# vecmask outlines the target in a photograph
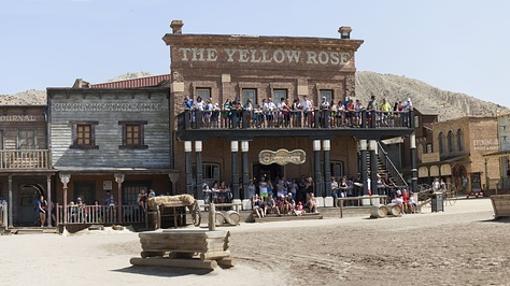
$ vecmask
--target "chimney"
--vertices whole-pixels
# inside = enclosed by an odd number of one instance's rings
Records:
[[[170,25],[173,34],[182,34],[182,29],[183,25],[184,25],[182,20],[172,20]]]
[[[90,88],[90,83],[80,78],[79,78],[77,79],[76,79],[72,87],[73,88]]]
[[[350,39],[350,34],[352,30],[352,28],[348,26],[341,26],[338,30],[341,36],[341,39]]]

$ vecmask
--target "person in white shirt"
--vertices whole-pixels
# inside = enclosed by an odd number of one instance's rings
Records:
[[[303,103],[302,103],[305,120],[305,126],[307,127],[311,127],[313,120],[313,102],[306,96],[304,96],[303,99]]]

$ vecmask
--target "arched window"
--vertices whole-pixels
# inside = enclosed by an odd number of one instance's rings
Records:
[[[440,154],[444,154],[444,136],[443,132],[440,132],[438,136],[438,140],[439,150]]]
[[[454,140],[453,136],[453,132],[450,130],[448,133],[447,137],[448,151],[449,153],[453,153],[453,140]]]
[[[464,147],[463,145],[464,141],[463,143],[464,138],[463,137],[463,133],[461,129],[458,129],[457,132],[456,136],[457,138],[457,147],[458,151],[463,151]]]

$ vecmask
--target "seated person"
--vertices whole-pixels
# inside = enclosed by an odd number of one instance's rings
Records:
[[[298,216],[303,214],[304,212],[304,207],[302,203],[302,202],[299,201],[296,206],[294,212],[294,214]]]
[[[305,207],[308,211],[310,213],[317,213],[317,204],[313,193],[308,193],[307,196],[307,201]]]
[[[258,218],[266,217],[265,216],[266,212],[266,208],[265,204],[260,198],[257,194],[256,195],[252,197],[252,207],[254,214],[256,214]]]
[[[274,200],[272,195],[270,193],[269,196],[267,198],[266,203],[267,209],[266,214],[269,213],[269,214],[274,213],[275,213],[278,215],[280,215],[280,211],[277,205],[275,200]]]

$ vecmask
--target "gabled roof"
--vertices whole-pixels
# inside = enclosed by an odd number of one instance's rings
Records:
[[[170,80],[170,74],[164,74],[160,75],[150,76],[118,81],[104,83],[92,84],[91,83],[90,88],[97,88],[95,89],[104,88],[114,88],[112,89],[121,88],[133,88],[152,87],[163,86],[166,82]]]

